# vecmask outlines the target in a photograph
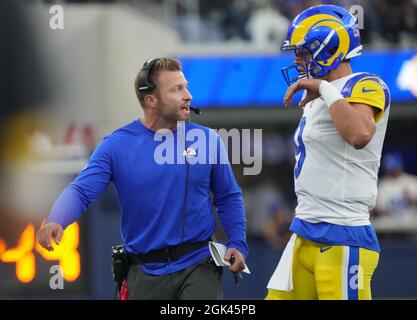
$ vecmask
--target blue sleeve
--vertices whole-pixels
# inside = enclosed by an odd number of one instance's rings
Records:
[[[47,219],[46,222],[55,222],[61,225],[64,229],[69,225],[80,218],[80,217],[96,199],[106,188],[112,179],[112,165],[109,139],[105,138],[96,149],[90,158],[87,165],[67,188],[61,194],[55,202]]]
[[[218,137],[218,153],[217,160],[212,169],[211,188],[213,195],[213,202],[223,228],[228,237],[229,241],[227,245],[228,248],[232,247],[240,251],[246,259],[248,255],[248,247],[246,241],[246,218],[241,189],[237,183],[228,159],[226,150],[222,140]]]

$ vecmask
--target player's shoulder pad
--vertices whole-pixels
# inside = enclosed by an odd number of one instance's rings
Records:
[[[389,107],[391,98],[389,90],[387,86],[383,80],[378,76],[374,74],[368,73],[362,72],[364,73],[359,73],[347,80],[341,92],[343,96],[347,101],[352,102],[364,103],[375,107],[381,110],[381,111],[385,111]]]

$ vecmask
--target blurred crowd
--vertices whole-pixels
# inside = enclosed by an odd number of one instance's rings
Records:
[[[147,14],[161,15],[157,18],[169,17],[168,22],[177,28],[184,42],[204,42],[211,41],[215,42],[230,41],[252,42],[259,45],[280,43],[285,36],[290,21],[299,13],[309,7],[320,4],[335,4],[344,7],[352,12],[363,26],[361,33],[363,43],[373,47],[381,48],[400,47],[417,47],[417,0],[284,0],[231,0],[227,1],[217,0],[65,0],[69,3],[122,3],[127,4],[138,10],[142,10]],[[50,0],[43,0],[51,3],[56,1]],[[363,20],[359,17],[362,13],[363,11]],[[153,6],[155,10],[148,10]]]
[[[406,171],[402,154],[398,152],[389,152],[384,157],[382,163],[382,169],[383,175],[379,180],[377,201],[372,215],[374,227],[381,232],[388,233],[415,233],[417,229],[417,175],[411,173]]]
[[[189,39],[189,29],[194,25],[189,20],[195,13],[187,11],[187,0],[176,0],[179,10],[177,10],[179,30],[184,40],[196,40],[205,41],[209,40],[246,41],[262,44],[269,43],[280,43],[285,35],[290,21],[299,13],[309,7],[324,3],[336,4],[344,7],[349,10],[359,18],[360,10],[364,13],[363,15],[361,35],[364,43],[378,47],[408,47],[416,45],[417,35],[417,0],[351,0],[345,1],[335,0],[329,1],[307,0],[292,0],[288,1],[278,0],[232,0],[227,2],[219,0],[200,0],[199,15],[203,26],[199,35],[200,39]],[[363,9],[354,9],[357,4]]]

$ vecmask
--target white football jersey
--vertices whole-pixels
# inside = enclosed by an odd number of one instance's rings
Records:
[[[295,187],[298,203],[296,210],[296,217],[311,223],[324,222],[347,226],[358,226],[369,225],[369,212],[375,205],[377,194],[377,184],[381,153],[388,121],[390,101],[390,96],[388,88],[380,78],[372,74],[366,73],[355,73],[331,82],[342,94],[348,102],[364,103],[378,108],[380,111],[376,118],[376,131],[370,142],[362,150],[357,150],[343,140],[334,126],[329,109],[321,97],[314,100],[306,105],[299,126],[295,132],[294,139],[296,144]]]

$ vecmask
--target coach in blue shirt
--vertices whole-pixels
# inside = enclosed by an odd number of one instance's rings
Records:
[[[119,129],[103,139],[90,158],[87,166],[57,199],[43,228],[38,231],[38,242],[47,249],[53,250],[51,243],[52,237],[59,244],[64,229],[78,219],[81,215],[108,185],[113,182],[119,198],[121,209],[121,232],[125,249],[129,254],[130,267],[127,279],[129,299],[221,299],[223,295],[221,287],[221,270],[212,262],[207,244],[215,230],[216,225],[210,193],[213,195],[213,204],[224,230],[228,237],[226,261],[233,257],[234,261],[230,268],[233,273],[243,271],[248,251],[246,240],[246,220],[241,191],[232,172],[223,143],[214,130],[189,122],[192,96],[188,90],[188,84],[177,60],[169,58],[157,58],[146,62],[135,80],[136,93],[144,112],[142,117]],[[193,157],[201,160],[192,162]],[[189,132],[194,139],[189,140]]]

